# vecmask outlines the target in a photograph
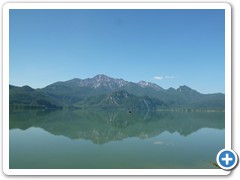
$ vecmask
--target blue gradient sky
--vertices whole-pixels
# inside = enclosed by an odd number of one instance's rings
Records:
[[[224,10],[10,10],[10,84],[20,86],[29,85],[35,88],[41,88],[57,81],[63,81],[75,78],[80,78],[82,79],[95,76],[97,74],[104,74],[116,78],[122,78],[129,81],[136,82],[142,80],[152,82],[157,84],[164,88],[172,87],[176,88],[182,85],[186,85],[203,93],[224,92],[225,82],[225,55],[224,48],[225,44],[224,17]]]

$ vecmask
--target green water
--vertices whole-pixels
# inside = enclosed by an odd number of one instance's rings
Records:
[[[63,110],[57,111],[18,111],[10,112],[10,168],[15,169],[28,169],[33,168],[37,169],[42,168],[46,169],[51,168],[77,169],[88,168],[149,168],[153,169],[158,168],[206,168],[208,169],[217,168],[209,162],[215,162],[215,158],[218,151],[224,148],[224,127],[225,121],[223,112],[134,112],[130,113],[123,110],[113,110],[109,111],[103,110],[81,110],[77,111]]]

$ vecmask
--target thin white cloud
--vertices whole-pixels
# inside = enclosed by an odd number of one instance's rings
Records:
[[[160,80],[167,79],[172,79],[176,77],[173,76],[154,76],[156,77],[152,77],[156,80]]]
[[[161,80],[165,77],[160,76],[159,76],[152,77],[156,80]]]

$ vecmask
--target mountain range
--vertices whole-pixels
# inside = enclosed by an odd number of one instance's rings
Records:
[[[42,108],[46,109],[67,108],[126,108],[130,110],[144,108],[149,110],[154,109],[203,109],[224,110],[225,106],[225,95],[221,93],[203,94],[184,85],[176,89],[172,88],[164,89],[156,84],[143,81],[136,83],[110,77],[100,74],[92,78],[82,79],[77,78],[63,82],[63,81],[56,82],[43,88],[34,89],[29,86],[18,87],[11,85],[9,86],[10,94],[10,108]]]

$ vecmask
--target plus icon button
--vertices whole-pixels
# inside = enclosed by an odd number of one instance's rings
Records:
[[[227,166],[228,164],[229,166],[229,161],[232,161],[233,159],[234,158],[230,158],[228,153],[226,153],[226,157],[222,158],[222,161],[225,161]]]
[[[221,150],[218,154],[216,159],[218,164],[222,169],[229,170],[233,168],[234,168],[234,167],[237,163],[238,159],[237,154],[232,150],[228,150],[222,149],[224,150]]]

